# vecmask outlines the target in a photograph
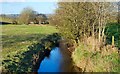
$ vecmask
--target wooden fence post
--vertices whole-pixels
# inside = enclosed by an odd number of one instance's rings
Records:
[[[114,36],[112,36],[112,46],[114,46]]]

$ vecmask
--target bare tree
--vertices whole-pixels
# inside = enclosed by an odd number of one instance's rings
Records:
[[[35,12],[32,8],[26,7],[28,8],[24,8],[20,15],[19,19],[19,23],[24,24],[28,24],[35,19],[36,15],[36,10]]]

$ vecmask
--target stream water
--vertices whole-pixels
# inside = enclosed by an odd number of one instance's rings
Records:
[[[59,47],[55,47],[55,49],[54,47],[50,53],[49,57],[45,57],[43,61],[42,61],[38,70],[38,72],[72,72],[73,71],[73,67],[71,57],[70,59],[69,53],[66,52],[68,51],[58,48]]]

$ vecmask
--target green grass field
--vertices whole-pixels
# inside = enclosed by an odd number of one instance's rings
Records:
[[[7,22],[11,23],[12,21],[12,19],[6,18],[4,18],[0,16],[0,22]]]
[[[24,52],[28,51],[28,46],[32,45],[31,44],[39,42],[41,38],[43,38],[48,35],[54,33],[58,32],[58,31],[55,27],[51,26],[41,25],[42,26],[28,25],[2,25],[4,26],[0,26],[0,31],[2,28],[2,35],[1,33],[2,37],[2,54],[1,52],[2,58],[1,57],[0,61],[5,60],[10,60],[8,59],[13,60],[15,59],[13,57],[17,54],[22,54]],[[16,59],[15,62],[19,62],[20,59]],[[7,64],[3,64],[3,68],[4,66],[5,65]],[[24,56],[20,55],[22,59],[22,57]]]

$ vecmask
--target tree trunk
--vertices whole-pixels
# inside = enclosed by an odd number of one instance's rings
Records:
[[[100,24],[101,26],[100,18],[99,16],[99,34],[98,39],[99,37],[99,42],[100,44],[101,34],[101,28]]]
[[[93,23],[93,31],[92,35],[93,39],[93,44],[92,48],[94,51],[95,45],[95,39],[94,41],[95,37],[95,32],[94,31],[95,25],[94,27],[95,23]]]
[[[118,23],[120,23],[120,2],[118,2]]]

